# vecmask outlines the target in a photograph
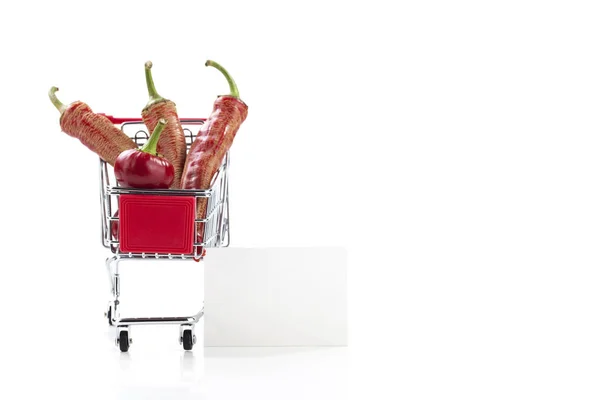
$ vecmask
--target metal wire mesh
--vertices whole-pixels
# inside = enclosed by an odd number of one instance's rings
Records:
[[[100,191],[102,226],[102,243],[114,253],[129,257],[142,257],[168,258],[179,257],[184,258],[192,256],[198,258],[202,256],[199,248],[225,247],[229,245],[228,173],[229,159],[228,152],[209,189],[203,190],[177,189],[178,190],[164,189],[152,190],[120,187],[116,181],[113,168],[100,158]],[[204,226],[203,242],[195,241],[193,254],[167,254],[159,253],[147,254],[119,253],[119,236],[113,234],[114,227],[119,223],[118,208],[120,194],[161,195],[190,196],[195,197],[197,203],[199,199],[207,199],[207,212],[205,218],[196,220],[195,228],[197,232],[198,226]],[[121,125],[121,129],[140,147],[148,140],[149,134],[143,122],[126,122]],[[191,121],[187,120],[183,126],[188,151],[195,138],[195,132],[204,120]],[[198,237],[195,231],[194,238]]]

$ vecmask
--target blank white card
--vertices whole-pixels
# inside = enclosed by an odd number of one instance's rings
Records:
[[[347,346],[347,251],[340,247],[291,247],[287,248],[223,248],[207,249],[205,260],[205,290],[204,343],[206,347],[223,346]]]

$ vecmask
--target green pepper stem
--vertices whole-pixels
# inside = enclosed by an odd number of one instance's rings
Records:
[[[157,155],[157,146],[159,139],[160,135],[164,128],[167,123],[167,119],[161,118],[158,122],[148,141],[146,143],[141,149],[141,151],[154,155]]]
[[[235,82],[227,71],[221,65],[216,62],[211,60],[207,60],[205,64],[205,66],[211,66],[219,70],[225,77],[229,85],[230,90],[230,94],[232,97],[239,98],[239,92],[237,86]]]
[[[152,61],[147,61],[145,64],[145,75],[148,92],[149,96],[149,100],[145,108],[149,107],[153,104],[163,101],[165,101],[165,99],[157,93],[154,83],[151,71],[152,65]]]
[[[51,87],[48,94],[50,99],[52,103],[57,109],[60,113],[62,115],[67,108],[56,96],[55,94],[59,89],[56,87]]]

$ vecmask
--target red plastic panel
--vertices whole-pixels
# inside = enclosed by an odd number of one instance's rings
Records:
[[[119,196],[119,239],[121,252],[146,253],[192,254],[194,239],[195,201],[194,197],[179,196],[137,195],[130,194]]]

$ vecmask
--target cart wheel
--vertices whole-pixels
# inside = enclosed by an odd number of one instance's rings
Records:
[[[109,326],[113,326],[112,321],[112,307],[109,307],[108,312],[106,314],[108,321]]]
[[[183,333],[183,339],[182,337],[183,346],[184,350],[192,350],[193,346],[193,338],[192,331],[190,330],[184,330]]]
[[[123,352],[128,352],[130,342],[129,339],[128,335],[128,331],[124,330],[123,330],[119,332],[119,347],[122,353]]]

